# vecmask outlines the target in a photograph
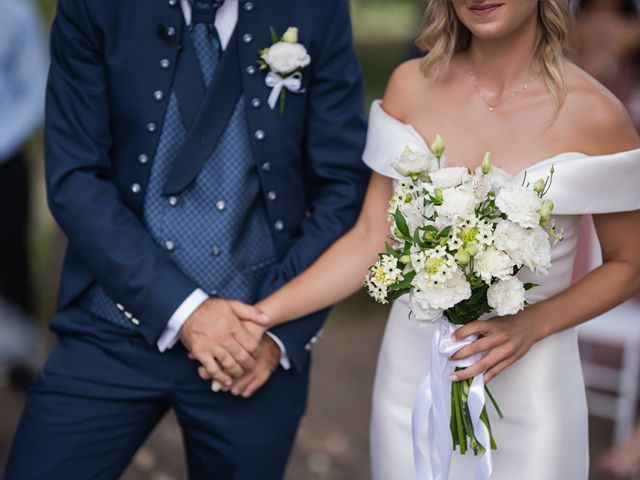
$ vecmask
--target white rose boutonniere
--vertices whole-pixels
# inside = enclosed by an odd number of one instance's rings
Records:
[[[266,85],[272,89],[268,101],[270,108],[274,109],[279,100],[281,118],[284,114],[286,90],[295,93],[302,93],[302,71],[311,63],[311,58],[304,46],[298,42],[298,27],[289,27],[282,37],[278,37],[275,30],[271,27],[272,46],[261,50],[259,63],[261,70],[269,70],[265,80]]]

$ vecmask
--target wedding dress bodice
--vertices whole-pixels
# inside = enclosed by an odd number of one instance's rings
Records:
[[[586,480],[588,476],[588,446],[587,409],[575,329],[568,329],[537,342],[524,357],[509,367],[491,382],[491,388],[505,415],[501,421],[493,412],[492,426],[499,449],[494,454],[493,480]],[[548,177],[551,166],[556,167],[553,183],[547,197],[555,203],[554,215],[558,230],[562,230],[564,239],[552,247],[552,265],[548,275],[536,275],[523,271],[519,275],[522,279],[540,285],[527,293],[529,303],[545,300],[570,286],[576,250],[580,217],[584,214],[602,214],[640,209],[640,149],[607,155],[593,156],[578,152],[562,153],[535,163],[526,169],[528,182]],[[374,390],[371,432],[373,480],[417,480],[414,472],[411,429],[411,412],[419,384],[430,365],[430,353],[434,326],[423,327],[411,319],[406,295],[396,301],[391,311],[379,357]],[[372,106],[367,146],[364,155],[365,164],[380,174],[398,180],[400,176],[392,166],[405,148],[424,152],[428,151],[427,143],[414,128],[388,115],[377,100]],[[454,454],[450,480],[472,480],[476,458]],[[515,176],[521,178],[526,174],[523,170]],[[427,438],[420,438],[422,444],[428,443]]]

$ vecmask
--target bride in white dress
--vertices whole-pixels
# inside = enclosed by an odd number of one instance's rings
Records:
[[[640,288],[640,140],[623,108],[608,91],[562,56],[570,22],[568,0],[430,0],[419,44],[432,52],[427,58],[402,64],[392,76],[383,101],[372,104],[369,137],[364,159],[374,172],[361,216],[355,228],[333,245],[310,269],[258,305],[276,322],[288,321],[337,302],[360,288],[366,271],[376,258],[389,231],[386,211],[396,173],[391,165],[407,145],[416,151],[427,151],[429,142],[439,133],[447,141],[446,165],[476,168],[486,150],[492,150],[493,164],[521,178],[527,170],[530,179],[545,177],[553,164],[556,172],[549,196],[556,204],[554,212],[558,227],[564,230],[564,240],[552,248],[552,267],[548,276],[522,275],[523,280],[540,284],[527,298],[532,305],[518,315],[474,322],[459,331],[461,337],[478,333],[481,338],[456,354],[455,359],[483,352],[483,360],[459,374],[461,378],[484,373],[504,413],[503,421],[494,416],[492,426],[497,443],[492,480],[585,480],[588,476],[587,407],[574,327],[622,302]],[[433,327],[422,327],[409,318],[408,302],[402,297],[393,305],[380,354],[374,392],[371,438],[373,476],[377,480],[415,480],[410,414],[418,387],[429,365]],[[570,285],[580,219],[582,214],[593,214],[603,252],[604,264],[575,285]],[[455,453],[450,478],[462,480],[473,478],[476,458]]]

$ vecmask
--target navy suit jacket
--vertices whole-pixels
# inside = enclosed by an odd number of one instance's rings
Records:
[[[165,36],[168,28],[175,28],[178,39],[185,26],[179,0],[59,0],[51,41],[51,63],[46,106],[46,174],[50,209],[70,241],[65,259],[54,329],[74,330],[64,314],[95,281],[139,320],[139,333],[154,346],[173,312],[199,286],[173,263],[170,255],[154,241],[142,222],[141,209],[150,170],[181,50]],[[308,267],[321,253],[352,226],[360,209],[369,175],[361,160],[365,136],[361,74],[353,51],[348,0],[240,0],[238,26],[240,38],[239,59],[253,153],[264,192],[278,191],[278,201],[266,203],[279,258],[270,283],[263,288],[266,295]],[[269,27],[282,34],[289,25],[300,28],[300,42],[308,48],[313,63],[304,71],[304,93],[287,95],[284,117],[266,105],[270,89],[264,85],[264,73],[256,69],[259,50],[271,45]],[[321,326],[327,312],[322,312],[277,328],[276,334],[283,340],[295,366],[301,367],[308,361],[305,346]]]

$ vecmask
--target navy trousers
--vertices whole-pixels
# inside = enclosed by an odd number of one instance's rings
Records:
[[[79,310],[64,313],[76,316],[74,324],[80,331],[60,332],[59,339],[30,394],[16,434],[5,473],[5,480],[32,480],[117,479],[127,467],[136,451],[169,408],[173,408],[183,430],[186,446],[189,478],[199,480],[282,480],[299,421],[306,406],[308,374],[277,369],[268,383],[250,399],[237,398],[225,393],[212,393],[209,383],[197,377],[197,363],[188,359],[186,351],[180,344],[162,355],[134,332],[128,332]]]

